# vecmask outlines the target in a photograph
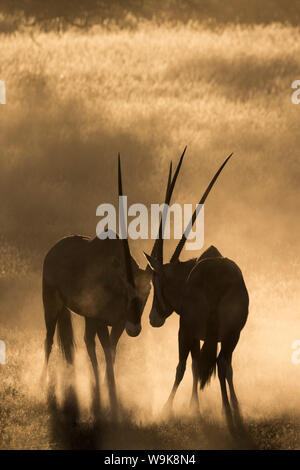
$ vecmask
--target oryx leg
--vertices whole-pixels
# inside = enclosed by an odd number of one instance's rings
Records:
[[[125,328],[125,321],[112,326],[109,338],[110,338],[110,345],[111,349],[112,361],[113,365],[115,364],[116,348],[119,340]],[[107,367],[106,370],[105,380],[107,383],[108,376],[107,371]]]
[[[94,413],[97,417],[100,412],[100,395],[99,374],[98,363],[96,354],[96,350],[95,339],[97,331],[97,322],[93,319],[89,318],[85,318],[85,331],[84,338],[88,354],[92,365],[94,376],[95,382],[95,386],[93,389],[93,395],[92,393]]]
[[[228,356],[228,359],[226,373],[226,379],[228,383],[230,394],[230,399],[234,414],[234,417],[238,425],[242,425],[242,418],[240,412],[238,400],[235,391],[233,383],[232,355],[233,351],[234,350],[239,339],[239,334],[235,335],[231,338],[231,342],[230,346],[231,352]]]
[[[92,365],[95,381],[96,387],[99,388],[99,374],[98,363],[96,354],[96,350],[95,339],[97,331],[97,322],[93,319],[89,318],[85,318],[85,330],[84,339],[89,357]]]
[[[229,386],[231,399],[233,407],[235,414],[238,409],[238,403],[236,395],[234,390],[232,376],[232,368],[231,363],[232,357],[232,353],[239,339],[239,335],[231,335],[221,342],[221,350],[217,360],[218,370],[218,374],[220,383],[222,398],[223,407],[228,425],[230,430],[233,430],[233,420],[232,413],[228,397],[226,386],[226,379]]]
[[[172,410],[173,401],[177,390],[180,383],[184,375],[186,367],[186,363],[188,355],[191,349],[191,343],[188,336],[182,327],[180,327],[178,335],[179,355],[179,361],[176,370],[176,374],[174,383],[171,392],[167,401],[164,407],[164,413],[169,415]]]
[[[110,334],[110,342],[111,352],[113,364],[115,363],[116,349],[119,340],[125,328],[125,320],[124,322],[120,322],[115,325],[113,325]]]
[[[199,372],[198,367],[200,356],[200,341],[198,340],[193,340],[191,349],[192,363],[193,383],[192,394],[190,403],[190,407],[193,412],[199,412],[199,403],[198,392]]]
[[[60,309],[64,306],[57,291],[55,287],[50,286],[43,280],[43,290],[42,294],[44,310],[44,314],[46,327],[45,352],[45,359],[42,373],[41,378],[42,381],[46,379],[47,373],[47,368],[51,351],[52,350],[53,340],[54,335],[58,317]]]
[[[107,370],[107,378],[111,407],[112,415],[113,419],[117,419],[118,415],[118,405],[117,401],[115,380],[114,373],[112,354],[111,348],[110,339],[108,328],[105,324],[100,324],[100,326],[98,322],[97,333],[98,337],[100,341],[105,355]]]

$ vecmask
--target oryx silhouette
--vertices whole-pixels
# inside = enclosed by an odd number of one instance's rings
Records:
[[[234,424],[241,425],[241,417],[238,402],[233,385],[232,354],[239,340],[240,333],[246,322],[248,314],[249,298],[241,270],[233,261],[223,256],[213,245],[199,257],[180,263],[179,258],[188,234],[184,233],[173,254],[169,263],[164,264],[162,254],[163,236],[159,241],[158,258],[145,254],[153,273],[152,278],[154,289],[153,302],[150,314],[150,322],[152,326],[159,327],[163,325],[166,319],[174,311],[180,315],[180,324],[178,336],[179,350],[179,360],[176,371],[176,375],[173,387],[165,407],[165,412],[170,412],[178,386],[184,375],[188,354],[192,355],[193,387],[191,405],[197,409],[199,405],[198,396],[198,383],[199,379],[201,390],[208,383],[217,366],[221,390],[223,406],[230,429],[234,429]],[[215,181],[230,158],[232,153],[224,162],[211,181],[201,199],[200,204],[204,203]],[[233,412],[229,402],[226,385],[228,381]],[[217,348],[218,342],[222,343],[219,355],[217,355]],[[191,220],[191,228],[197,215],[195,211]],[[200,340],[205,341],[200,351]]]
[[[128,335],[133,337],[138,335],[141,330],[141,317],[150,291],[151,271],[148,266],[142,270],[131,255],[127,238],[120,239],[117,235],[115,239],[108,238],[102,239],[74,235],[62,239],[51,248],[44,259],[43,270],[42,291],[46,328],[45,353],[45,361],[42,378],[46,376],[49,357],[51,352],[56,325],[58,326],[58,336],[61,349],[68,363],[72,365],[74,356],[74,344],[71,311],[85,317],[85,333],[84,337],[88,354],[92,364],[95,380],[96,392],[95,396],[99,395],[99,377],[98,364],[95,347],[95,337],[98,336],[104,352],[106,361],[106,371],[112,414],[114,418],[118,415],[118,408],[114,372],[114,363],[117,344],[125,328]],[[172,179],[172,163],[170,167],[164,204],[169,204],[186,150],[186,147],[181,156],[175,172]],[[123,196],[122,185],[120,155],[118,155],[118,196]],[[162,224],[161,220],[158,237],[153,246],[152,255],[156,256]],[[109,334],[108,326],[112,327]]]

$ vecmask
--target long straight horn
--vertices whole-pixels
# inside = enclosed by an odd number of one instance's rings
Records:
[[[123,249],[127,280],[129,284],[135,287],[135,284],[132,270],[131,257],[129,245],[128,240],[128,238],[122,238]],[[123,196],[122,185],[121,166],[120,157],[120,153],[118,153],[118,192],[119,198]],[[120,198],[119,200],[119,205],[120,203]]]
[[[168,178],[168,182],[165,197],[165,205],[169,205],[175,185],[178,176],[183,160],[187,147],[185,147],[179,161],[172,179],[172,162],[170,166]],[[156,257],[160,263],[163,263],[163,235],[162,231],[163,223],[163,217],[162,215],[160,222],[158,237],[155,242],[152,250],[151,255]]]
[[[182,237],[177,246],[171,258],[170,262],[175,262],[173,261],[179,260],[178,259],[183,248],[187,238],[190,232],[197,217],[198,213],[197,208],[196,208],[188,225],[189,227],[190,225],[189,231],[187,234],[183,233]],[[230,158],[232,157],[233,153],[231,153],[225,160],[212,179],[209,184],[200,200],[198,204],[200,205],[204,204],[205,201],[211,190],[219,175],[227,163]]]
[[[163,236],[163,215],[161,218],[159,230],[159,235],[158,240],[161,240],[161,243],[158,244],[157,253],[157,258],[162,264],[163,262],[163,244],[162,240]],[[168,203],[170,202],[169,195],[172,179],[172,162],[171,160],[169,171],[168,180],[165,197],[166,204],[170,204]]]
[[[161,218],[158,235],[158,237],[155,242],[151,253],[151,256],[157,258],[158,260],[158,249],[159,245],[158,241],[162,238],[162,218]],[[172,176],[172,162],[171,160],[169,170],[168,179],[165,197],[165,201],[167,201],[169,189],[170,187]],[[162,253],[161,254],[161,258],[163,258]]]
[[[165,198],[166,200],[168,196],[168,192],[170,187],[172,176],[172,162],[171,160],[170,165],[168,179],[167,187],[166,192]]]

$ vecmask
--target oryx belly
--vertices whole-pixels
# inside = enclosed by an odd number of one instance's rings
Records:
[[[109,289],[104,288],[101,284],[97,283],[96,287],[86,285],[76,289],[71,289],[65,288],[62,294],[65,304],[69,309],[78,314],[90,318],[95,318],[103,320],[109,325],[112,325],[118,322],[122,319],[125,319],[126,307],[127,306],[126,299],[122,291],[113,292]]]

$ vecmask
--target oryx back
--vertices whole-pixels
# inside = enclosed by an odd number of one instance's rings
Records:
[[[92,239],[76,235],[64,238],[51,248],[45,258],[43,270],[44,282],[56,288],[66,306],[71,310],[86,317],[99,318],[107,321],[110,326],[125,315],[128,298],[126,290],[125,275],[123,264],[123,254],[121,242],[118,238],[101,240],[97,238]],[[139,270],[133,259],[134,271]]]

